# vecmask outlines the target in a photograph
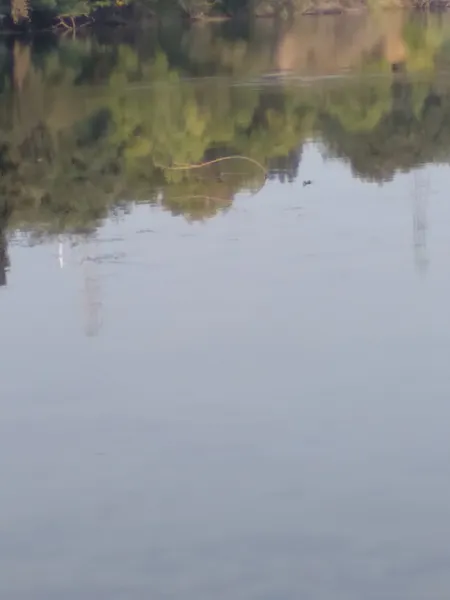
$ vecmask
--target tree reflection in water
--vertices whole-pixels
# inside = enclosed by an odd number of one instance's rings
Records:
[[[7,227],[31,232],[34,236],[93,231],[111,211],[120,210],[130,201],[153,203],[190,219],[205,219],[230,206],[237,192],[257,190],[261,183],[260,169],[247,161],[225,161],[199,169],[173,170],[173,165],[194,164],[230,155],[241,154],[263,165],[269,177],[289,182],[296,179],[305,141],[320,139],[324,154],[347,161],[356,177],[377,182],[389,181],[399,171],[409,171],[424,163],[448,161],[450,142],[450,88],[437,74],[448,59],[450,17],[398,14],[386,18],[362,16],[294,21],[290,26],[260,20],[252,27],[232,28],[229,23],[186,28],[171,24],[153,32],[115,33],[112,40],[94,35],[73,39],[48,37],[27,43],[16,40],[0,46],[0,167],[1,171],[0,196],[12,205]],[[6,241],[3,233],[2,264],[7,265]],[[345,77],[331,78],[323,76],[345,72]]]

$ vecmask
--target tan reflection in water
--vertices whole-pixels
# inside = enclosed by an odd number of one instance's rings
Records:
[[[410,16],[404,11],[390,11],[374,15],[366,14],[347,17],[317,18],[312,19],[306,17],[297,19],[294,24],[282,33],[278,46],[276,56],[277,68],[284,71],[293,71],[318,76],[336,73],[364,66],[368,61],[383,60],[390,64],[404,62],[407,57],[407,51],[403,36],[405,22]]]

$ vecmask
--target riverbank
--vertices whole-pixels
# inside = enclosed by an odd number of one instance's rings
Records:
[[[214,3],[209,3],[203,0],[174,0],[163,5],[157,0],[86,0],[80,3],[73,0],[57,0],[48,6],[45,1],[29,0],[0,0],[0,32],[17,34],[47,30],[64,31],[75,30],[87,27],[116,27],[141,25],[171,17],[197,22],[211,22],[252,17],[288,20],[297,15],[314,16],[338,14],[359,13],[377,9],[404,9],[426,11],[446,11],[450,6],[450,0],[224,0]]]
[[[63,31],[74,30],[87,27],[115,27],[129,25],[143,24],[147,21],[154,21],[158,15],[151,5],[147,6],[139,2],[131,2],[127,4],[111,3],[111,6],[98,6],[98,2],[86,2],[71,10],[66,3],[58,11],[58,3],[54,9],[41,8],[30,9],[30,5],[23,0],[19,0],[23,3],[22,9],[0,14],[0,31],[18,34],[45,30]],[[12,6],[15,0],[11,1]]]

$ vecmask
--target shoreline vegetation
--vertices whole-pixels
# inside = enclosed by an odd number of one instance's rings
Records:
[[[164,19],[168,15],[191,21],[217,22],[233,19],[241,19],[251,17],[280,19],[286,21],[298,15],[332,15],[352,13],[383,9],[406,9],[424,11],[444,11],[450,7],[450,0],[0,0],[0,33],[14,33],[19,34],[49,30],[72,31],[87,27],[112,27],[142,24],[146,22]]]

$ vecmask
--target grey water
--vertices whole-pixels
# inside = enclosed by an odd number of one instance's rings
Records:
[[[134,34],[124,30],[107,39],[92,34],[6,43],[1,49],[0,138],[0,508],[0,597],[9,600],[129,600],[154,599],[231,600],[446,600],[450,595],[450,416],[449,223],[450,91],[447,72],[450,26],[448,18],[394,15],[388,19],[329,17],[286,25],[259,23],[236,35],[227,24]],[[212,163],[195,169],[179,167]]]

